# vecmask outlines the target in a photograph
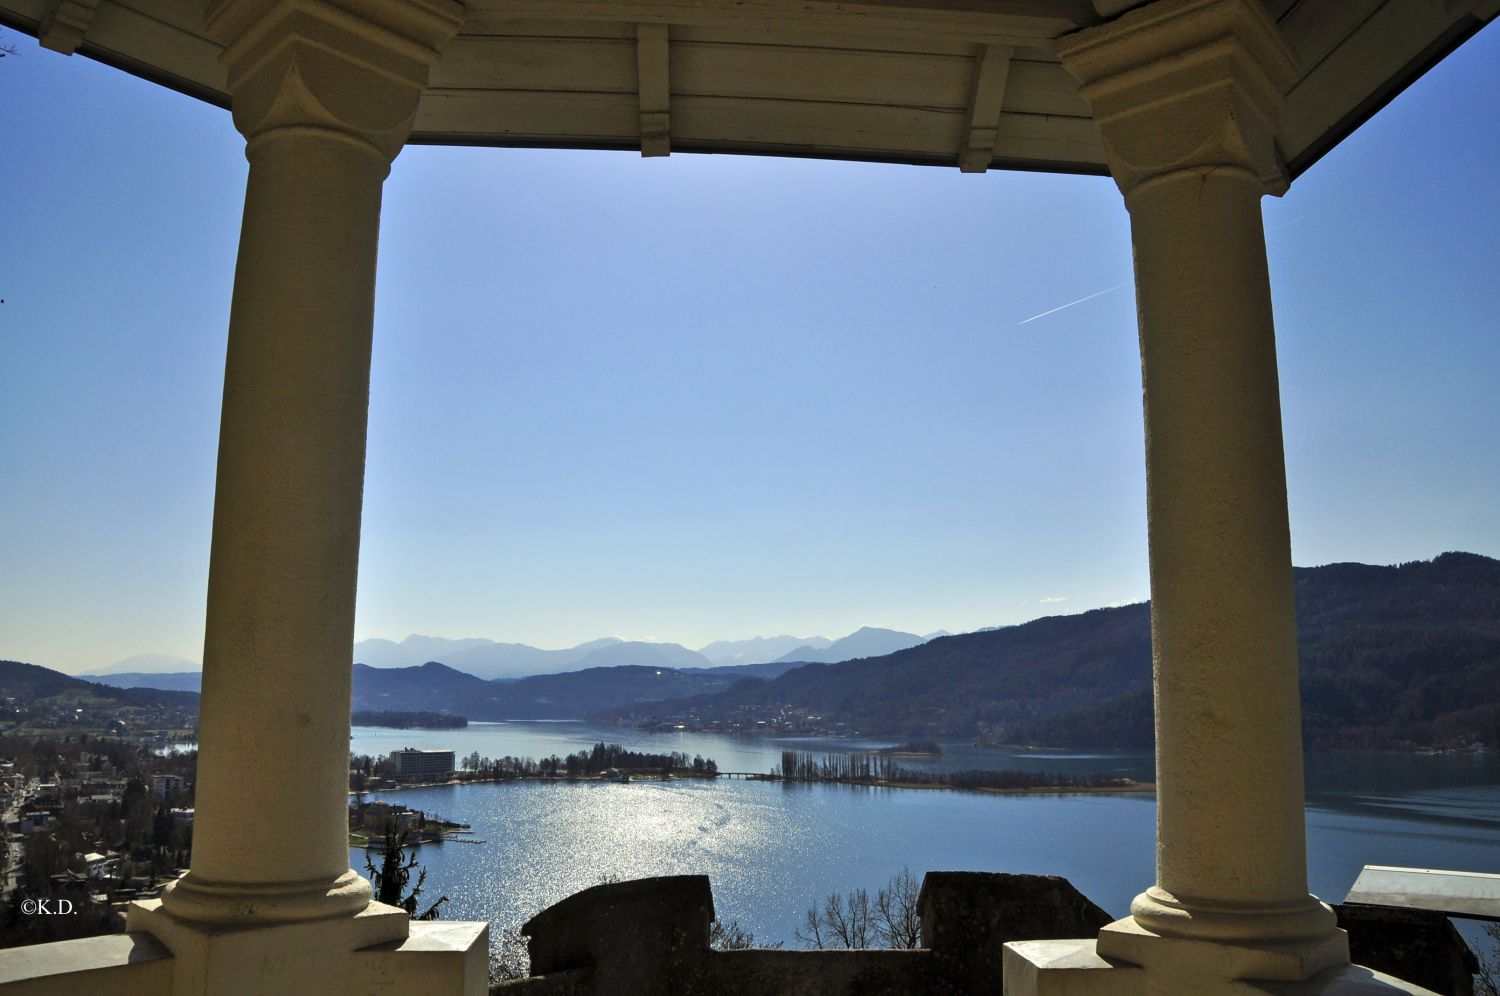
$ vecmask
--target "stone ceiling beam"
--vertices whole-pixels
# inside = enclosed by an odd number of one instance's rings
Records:
[[[670,154],[669,28],[664,24],[648,23],[637,26],[637,57],[640,116],[641,152],[642,157],[664,157]]]
[[[998,124],[1002,109],[1012,50],[1005,46],[988,45],[983,47],[977,59],[973,85],[970,95],[964,136],[959,152],[959,166],[963,173],[985,173],[994,157]]]
[[[507,20],[578,20],[635,24],[646,23],[741,27],[763,25],[780,29],[794,23],[799,30],[839,33],[855,32],[906,37],[948,38],[964,42],[1051,50],[1057,37],[1100,20],[1088,2],[1051,4],[1019,0],[1003,3],[948,2],[937,4],[862,2],[843,3],[832,0],[475,0],[468,5],[474,22],[490,24]]]

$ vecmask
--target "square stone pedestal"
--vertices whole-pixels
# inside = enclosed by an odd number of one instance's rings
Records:
[[[1342,996],[1392,996],[1396,994],[1431,994],[1428,989],[1348,963],[1347,936],[1342,930],[1319,941],[1261,947],[1164,937],[1154,934],[1127,918],[1104,927],[1097,939],[1012,942],[1004,947],[1004,980],[1006,996],[1131,996],[1164,993],[1305,996],[1336,994]]]
[[[415,992],[477,996],[488,991],[488,924],[460,922],[411,922],[403,910],[374,902],[355,916],[260,926],[216,925],[182,921],[163,909],[159,899],[132,904],[127,919],[128,931],[148,933],[173,953],[172,996],[258,996],[267,992],[328,996]]]

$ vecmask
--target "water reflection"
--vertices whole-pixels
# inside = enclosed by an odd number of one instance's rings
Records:
[[[720,780],[716,782],[467,785],[394,792],[388,798],[470,824],[483,845],[447,844],[422,848],[430,896],[450,895],[444,916],[512,926],[566,895],[608,879],[702,872],[711,876],[718,912],[752,930],[759,939],[790,941],[803,909],[835,890],[879,886],[905,865],[915,872],[961,869],[1063,874],[1110,913],[1124,915],[1132,896],[1153,880],[1154,799],[1139,795],[1016,796]],[[1310,887],[1336,902],[1365,863],[1500,871],[1500,763],[1493,757],[1424,757],[1371,754],[1314,754],[1307,761]],[[889,743],[685,733],[653,734],[583,723],[476,724],[459,731],[355,730],[353,751],[379,754],[405,746],[441,746],[494,757],[565,755],[603,739],[652,753],[674,750],[716,758],[722,770],[768,771],[785,749],[827,753],[885,747]],[[1084,773],[1103,771],[1149,780],[1152,768],[1150,754],[1037,754],[947,744],[941,757],[900,759],[914,767],[953,770],[980,767]],[[353,867],[363,869],[363,853],[353,852]]]

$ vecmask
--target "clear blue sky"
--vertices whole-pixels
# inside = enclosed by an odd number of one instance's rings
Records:
[[[1145,598],[1148,594],[1140,388],[1126,211],[1108,179],[768,159],[412,147],[394,164],[383,211],[357,636],[473,635],[558,647],[609,634],[687,643],[779,633],[842,635],[861,625],[956,631]],[[228,113],[5,30],[21,54],[0,63],[0,655],[76,672],[147,650],[199,659],[227,317],[246,165]],[[1279,343],[1295,563],[1399,562],[1454,549],[1500,553],[1500,29],[1491,26],[1265,207]],[[1123,287],[1024,325],[1030,317],[1122,283]]]

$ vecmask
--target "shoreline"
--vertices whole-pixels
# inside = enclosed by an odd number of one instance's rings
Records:
[[[942,783],[824,779],[788,779],[778,776],[767,775],[751,780],[779,781],[803,784],[846,785],[858,787],[910,789],[915,790],[944,790],[1007,795],[1038,794],[1122,794],[1155,793],[1157,785],[1153,782],[1141,782],[1127,779],[1127,785],[1027,786],[1006,787],[984,786],[965,786]]]
[[[1156,794],[1156,783],[1128,780],[1126,785],[1028,786],[1005,787],[983,786],[963,786],[942,783],[824,779],[790,779],[768,773],[750,775],[745,781],[780,782],[814,785],[843,785],[856,787],[922,790],[943,790],[1005,795],[1114,794]],[[349,791],[348,796],[365,795],[375,796],[382,793],[473,784],[500,784],[516,782],[533,782],[559,784],[588,783],[604,783],[629,784],[598,776],[570,778],[566,777],[544,776],[471,779],[401,785],[388,788]],[[716,781],[720,777],[690,773],[680,775],[675,772],[669,780],[645,775],[631,781],[649,781],[696,780]]]
[[[349,790],[347,795],[351,797],[358,795],[377,795],[381,793],[474,784],[492,784],[516,782],[567,783],[604,783],[629,784],[614,778],[601,775],[577,776],[534,776],[518,776],[469,778],[405,784],[375,789]],[[630,781],[712,780],[718,776],[698,773],[689,769],[685,771],[673,771],[670,778],[644,771],[639,774],[631,774]]]
[[[585,717],[565,718],[516,718],[500,720],[469,720],[468,726],[458,730],[532,723],[575,724],[624,729],[649,735],[687,734],[735,737],[779,738],[788,740],[877,741],[893,739],[865,734],[848,734],[829,731],[815,733],[755,728],[729,729],[654,727],[611,720],[598,720]],[[1495,752],[1488,745],[1451,747],[1411,745],[1383,746],[1304,746],[1303,755],[1342,753],[1439,757],[1468,756],[1483,757]],[[1060,746],[1001,743],[956,737],[948,742],[956,745],[1036,756],[1087,754],[1153,754],[1151,746],[1125,747]],[[936,754],[896,752],[880,748],[867,748],[855,752],[902,757],[940,757],[946,752]],[[443,732],[438,729],[412,728],[407,732]],[[399,728],[362,726],[361,729],[395,730],[401,732]],[[48,729],[36,735],[58,732]]]

